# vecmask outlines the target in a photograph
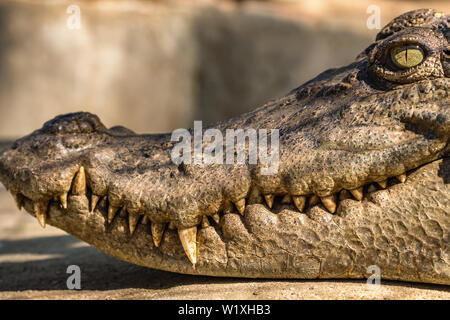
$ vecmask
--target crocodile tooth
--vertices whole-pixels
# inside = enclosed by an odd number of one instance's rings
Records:
[[[132,235],[134,232],[136,228],[136,226],[139,220],[140,215],[138,213],[130,212],[129,212],[128,216],[129,226],[130,234]]]
[[[169,222],[168,228],[171,230],[175,230],[176,229],[176,225],[175,224],[172,220],[171,222]]]
[[[65,192],[59,196],[59,198],[61,205],[64,209],[67,209],[67,200],[68,194],[69,193]]]
[[[306,200],[307,200],[306,196],[292,196],[293,201],[295,205],[300,212],[303,212],[304,206],[305,208]]]
[[[397,178],[399,182],[403,183],[405,182],[407,177],[406,174],[402,173],[404,174],[397,175],[396,178]]]
[[[352,195],[353,195],[355,199],[359,200],[359,201],[363,199],[363,187],[361,187],[351,190],[349,190]]]
[[[207,216],[203,216],[202,219],[202,227],[205,228],[209,226],[210,226],[210,224],[208,220]]]
[[[270,194],[268,195],[264,195],[265,200],[269,208],[272,208],[274,200],[274,195]]]
[[[17,206],[19,210],[21,210],[23,205],[23,199],[21,194],[17,193],[12,193],[12,195],[16,204],[16,206]]]
[[[368,187],[367,192],[370,193],[377,191],[377,188],[372,184]]]
[[[188,258],[193,265],[195,265],[197,261],[196,242],[197,231],[197,227],[195,226],[193,227],[182,229],[178,229],[178,233],[181,243],[186,254]]]
[[[319,197],[316,195],[312,195],[309,200],[309,206],[311,206],[315,205],[319,203]]]
[[[94,212],[96,206],[98,202],[100,197],[94,194],[92,194],[91,197],[90,207],[90,211],[91,213]]]
[[[158,248],[160,244],[162,239],[165,227],[165,224],[152,222],[151,225],[151,231],[154,244]]]
[[[382,180],[384,181],[377,182],[377,183],[381,188],[385,189],[387,186],[387,180]]]
[[[46,201],[36,201],[33,203],[34,211],[34,212],[39,223],[44,229],[46,225],[47,211],[48,202]]]
[[[241,199],[235,202],[235,205],[238,211],[241,215],[244,215],[245,209],[245,198],[244,198],[242,199]]]
[[[292,201],[292,197],[288,194],[287,194],[282,198],[281,203],[284,204],[290,204]]]
[[[81,166],[73,181],[72,194],[77,195],[85,195],[86,193],[86,182],[85,171],[83,166]]]
[[[219,224],[220,222],[220,216],[217,212],[216,214],[212,215],[212,217],[216,224]]]
[[[330,213],[334,213],[336,210],[336,203],[333,195],[331,195],[329,196],[321,197],[320,200],[321,200],[323,204],[327,209]]]
[[[108,209],[108,223],[111,223],[113,220],[119,208],[114,206],[110,205]]]

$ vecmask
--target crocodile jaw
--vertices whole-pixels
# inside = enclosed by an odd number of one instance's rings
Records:
[[[199,228],[197,236],[198,260],[194,268],[186,257],[176,231],[167,229],[158,249],[154,244],[149,223],[139,222],[134,233],[130,235],[128,217],[119,215],[110,225],[107,221],[107,209],[101,202],[93,213],[89,211],[89,198],[84,195],[68,195],[68,209],[63,209],[58,201],[50,202],[46,223],[64,230],[103,251],[120,259],[142,266],[181,273],[233,277],[268,278],[368,278],[367,268],[372,265],[380,266],[382,279],[445,284],[450,285],[450,248],[449,244],[450,214],[450,172],[449,159],[445,158],[428,164],[412,172],[405,183],[393,185],[386,189],[372,192],[362,201],[350,199],[343,200],[336,215],[332,215],[320,206],[314,207],[308,215],[299,213],[292,205],[279,205],[277,214],[272,213],[263,204],[248,205],[244,217],[237,213],[229,213],[222,216],[219,223]],[[24,199],[23,206],[30,214],[34,215],[32,200]]]
[[[167,135],[137,135],[124,128],[106,129],[96,116],[85,113],[64,115],[47,122],[41,130],[19,140],[0,157],[0,179],[13,194],[18,204],[34,215],[43,227],[48,223],[67,231],[117,257],[137,264],[178,272],[222,276],[305,278],[365,278],[368,265],[378,265],[384,278],[449,284],[448,235],[449,192],[447,185],[450,126],[448,58],[444,49],[448,42],[448,18],[431,10],[420,10],[402,16],[394,23],[382,30],[376,42],[354,63],[344,68],[328,71],[282,98],[246,115],[217,124],[219,131],[234,128],[280,128],[283,134],[280,143],[280,171],[275,175],[262,177],[258,166],[237,165],[231,166],[176,165],[170,161],[170,150],[173,146]],[[385,69],[380,53],[397,41],[420,41],[428,53],[424,62],[412,71],[401,72]],[[403,21],[426,21],[420,29],[402,25]]]

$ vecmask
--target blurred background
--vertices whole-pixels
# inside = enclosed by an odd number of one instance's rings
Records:
[[[368,6],[375,5],[380,8],[381,27],[400,14],[413,9],[429,7],[450,13],[450,1],[338,0],[268,0],[264,1],[208,0],[116,0],[77,0],[0,0],[0,151],[12,141],[41,127],[43,123],[59,114],[78,111],[87,111],[97,114],[106,126],[123,125],[139,133],[169,132],[177,128],[191,127],[195,119],[209,123],[251,110],[286,93],[328,68],[341,66],[349,63],[374,40],[378,30],[367,28],[367,21],[374,12],[367,13]],[[0,183],[0,299],[48,298],[53,299],[112,299],[184,298],[188,297],[230,299],[346,299],[449,299],[448,290],[427,286],[383,282],[382,289],[374,291],[366,288],[365,282],[297,281],[272,282],[235,279],[201,278],[174,274],[140,267],[117,260],[50,226],[43,230],[32,216],[19,213],[12,198]],[[83,291],[66,290],[66,267],[71,264],[81,265],[83,272]]]
[[[380,6],[381,27],[401,13],[417,8],[430,7],[449,13],[450,1],[281,0],[251,1],[222,0],[84,1],[33,0],[25,1],[0,1],[0,140],[15,139],[41,127],[44,122],[59,114],[77,111],[87,111],[97,114],[106,126],[123,125],[139,133],[168,132],[181,127],[191,127],[194,119],[209,123],[248,111],[284,94],[326,69],[349,63],[373,40],[378,30],[368,28],[366,22],[371,14],[366,12],[370,4]],[[68,10],[72,4],[79,8],[79,28],[69,28],[68,21],[74,22],[74,11]]]

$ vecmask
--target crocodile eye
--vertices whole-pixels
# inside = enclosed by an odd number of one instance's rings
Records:
[[[393,47],[390,51],[390,56],[393,63],[399,68],[403,69],[407,69],[416,66],[421,63],[424,59],[425,55],[423,51],[419,46],[409,45],[404,46],[399,46]]]

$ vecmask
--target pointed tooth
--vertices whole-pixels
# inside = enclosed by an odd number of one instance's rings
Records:
[[[72,194],[77,195],[85,195],[86,193],[86,182],[85,171],[83,166],[81,166],[78,172],[75,177],[74,182],[73,180]]]
[[[176,225],[175,224],[172,220],[171,222],[169,222],[168,228],[171,230],[175,230],[176,229]]]
[[[349,190],[352,195],[353,195],[355,199],[361,201],[363,198],[363,187],[361,187],[351,190]]]
[[[23,205],[23,199],[21,194],[17,193],[12,193],[12,195],[19,210],[21,210]]]
[[[306,200],[307,198],[304,196],[292,196],[293,201],[295,205],[300,212],[303,212],[304,206],[305,208]]]
[[[264,195],[265,200],[269,208],[272,208],[274,200],[274,195],[270,194],[268,195]]]
[[[323,204],[327,209],[330,213],[334,213],[336,210],[336,203],[333,195],[329,195],[331,196],[321,197],[320,200],[321,200]]]
[[[403,183],[405,182],[407,177],[405,173],[404,173],[402,174],[401,174],[397,176],[396,177],[399,182]]]
[[[100,197],[94,194],[92,194],[91,197],[90,208],[90,212],[93,213],[95,209]]]
[[[195,265],[197,261],[196,239],[197,233],[197,228],[195,225],[194,227],[182,229],[178,229],[178,233],[181,243],[186,254],[188,258],[193,265]]]
[[[65,192],[59,196],[59,200],[61,204],[62,208],[67,209],[67,200],[68,194],[69,193]]]
[[[217,212],[216,214],[212,215],[212,217],[215,223],[218,224],[220,223],[220,216]]]
[[[288,194],[287,194],[282,198],[281,203],[284,204],[290,204],[292,201],[292,197]]]
[[[108,209],[108,223],[111,223],[113,220],[119,208],[114,206],[110,205]]]
[[[387,186],[387,180],[382,180],[384,181],[377,182],[377,183],[381,188],[385,189]]]
[[[162,239],[165,227],[165,224],[161,223],[159,223],[151,222],[151,231],[154,244],[158,248],[160,244]]]
[[[203,216],[202,219],[202,227],[205,228],[209,226],[210,226],[210,224],[208,220],[207,216]]]
[[[128,216],[129,226],[130,234],[131,236],[134,232],[136,228],[136,226],[139,220],[140,216],[138,213],[130,212],[129,212]]]
[[[244,198],[242,199],[241,199],[235,202],[235,205],[238,211],[241,215],[244,215],[245,209],[245,198]]]
[[[47,208],[48,204],[46,201],[36,201],[34,203],[33,202],[34,212],[39,223],[44,229],[46,225],[47,212]]]
[[[367,192],[370,193],[377,191],[377,188],[372,184],[368,187]]]
[[[313,206],[319,203],[319,197],[316,195],[312,195],[309,200],[309,206]]]

